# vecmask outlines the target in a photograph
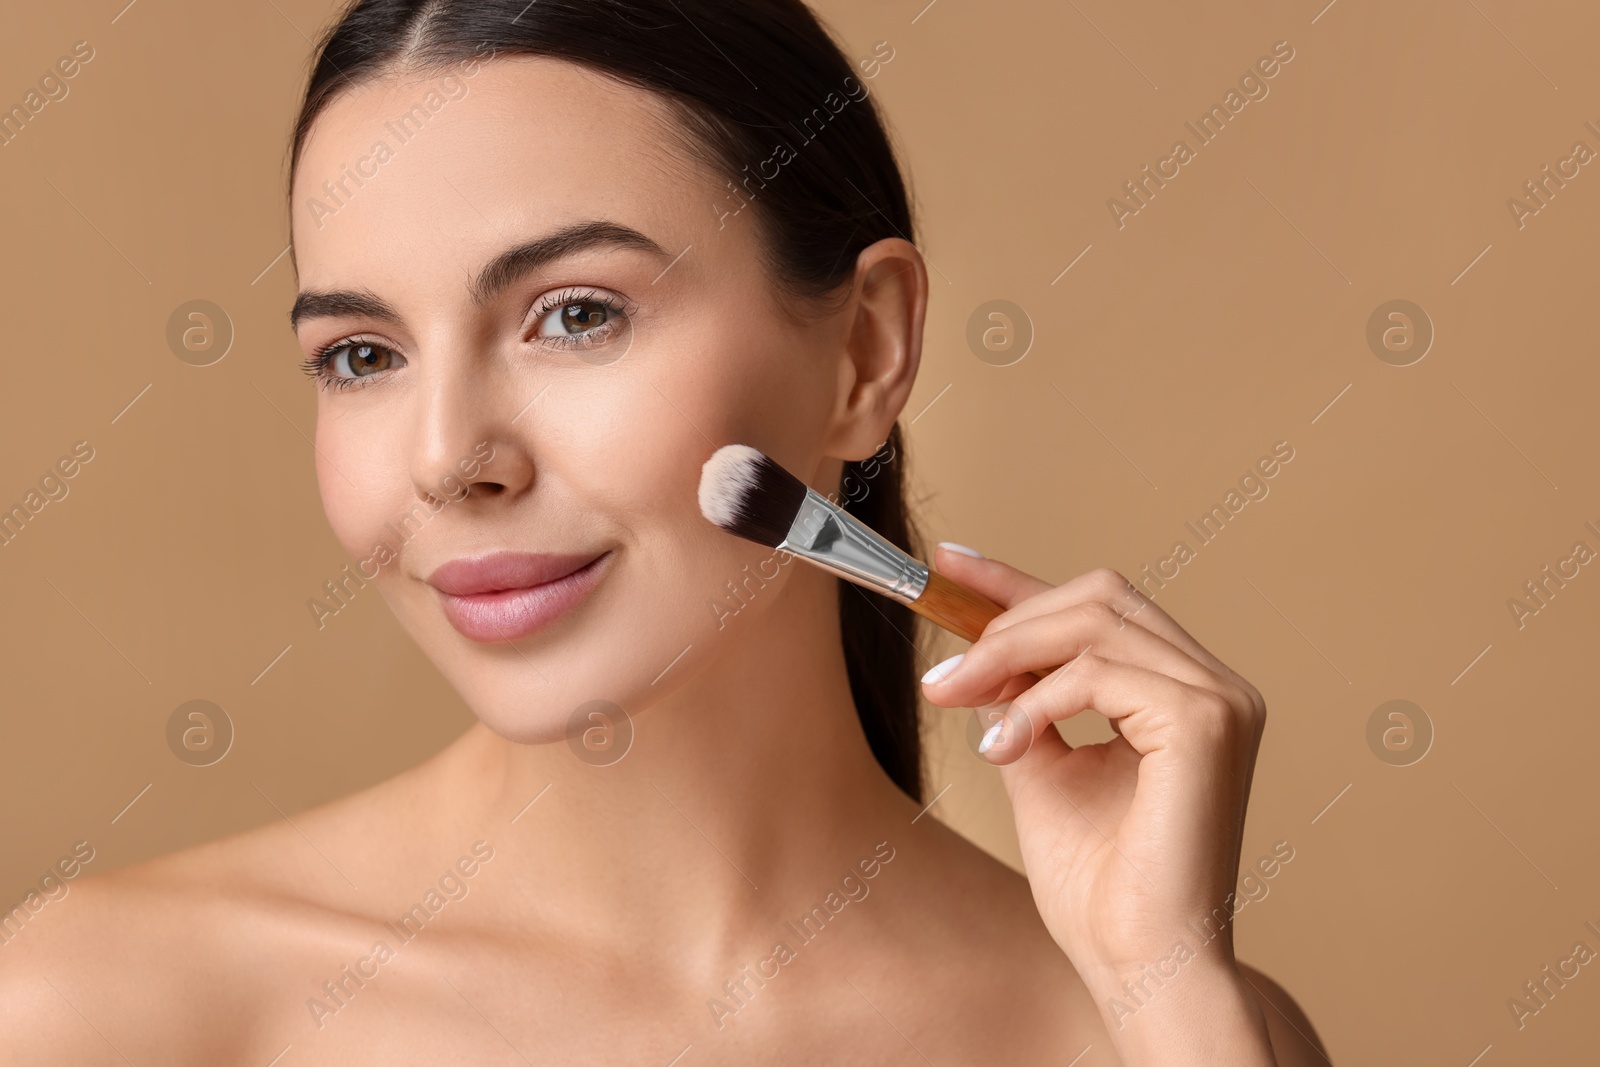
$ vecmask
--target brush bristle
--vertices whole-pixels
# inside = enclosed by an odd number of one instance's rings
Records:
[[[806,494],[806,485],[760,451],[748,445],[734,444],[721,447],[703,466],[698,492],[699,509],[707,520],[729,532],[768,547],[777,547],[787,536]]]

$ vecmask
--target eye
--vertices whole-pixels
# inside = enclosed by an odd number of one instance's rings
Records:
[[[583,300],[563,305],[542,317],[540,321],[538,335],[543,337],[568,336],[592,330],[608,322],[608,308],[599,302]]]
[[[370,376],[399,366],[404,362],[403,357],[387,347],[365,343],[350,344],[329,354],[329,368],[336,376],[357,378]]]
[[[306,371],[320,382],[321,386],[340,388],[350,386],[363,379],[372,378],[405,365],[405,357],[388,346],[360,339],[344,339],[322,348],[305,362]]]
[[[567,347],[589,347],[602,344],[615,337],[627,323],[627,309],[619,299],[594,290],[565,290],[543,298],[533,312],[536,323],[534,334],[543,343]]]

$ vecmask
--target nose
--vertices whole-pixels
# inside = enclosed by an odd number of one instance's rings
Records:
[[[499,382],[467,360],[421,360],[424,370],[413,379],[417,384],[414,441],[409,469],[417,496],[424,501],[458,502],[466,499],[513,498],[530,490],[535,478],[531,453],[517,430],[528,422],[517,409],[523,407],[510,383]]]

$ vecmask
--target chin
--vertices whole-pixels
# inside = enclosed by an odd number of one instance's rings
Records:
[[[601,762],[609,745],[626,741],[634,719],[687,678],[691,665],[700,666],[703,653],[716,645],[718,634],[708,609],[698,613],[674,605],[704,604],[705,591],[692,596],[691,587],[715,588],[707,582],[688,579],[669,588],[641,588],[636,575],[626,573],[619,551],[583,600],[530,635],[511,640],[485,640],[480,627],[454,625],[436,590],[423,586],[406,605],[406,629],[488,730],[518,744],[570,743],[586,762]]]

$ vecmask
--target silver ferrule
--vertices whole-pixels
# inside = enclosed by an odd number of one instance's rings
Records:
[[[909,603],[920,597],[927,584],[928,568],[809,487],[786,538],[776,548],[788,551],[840,576],[904,603]]]

